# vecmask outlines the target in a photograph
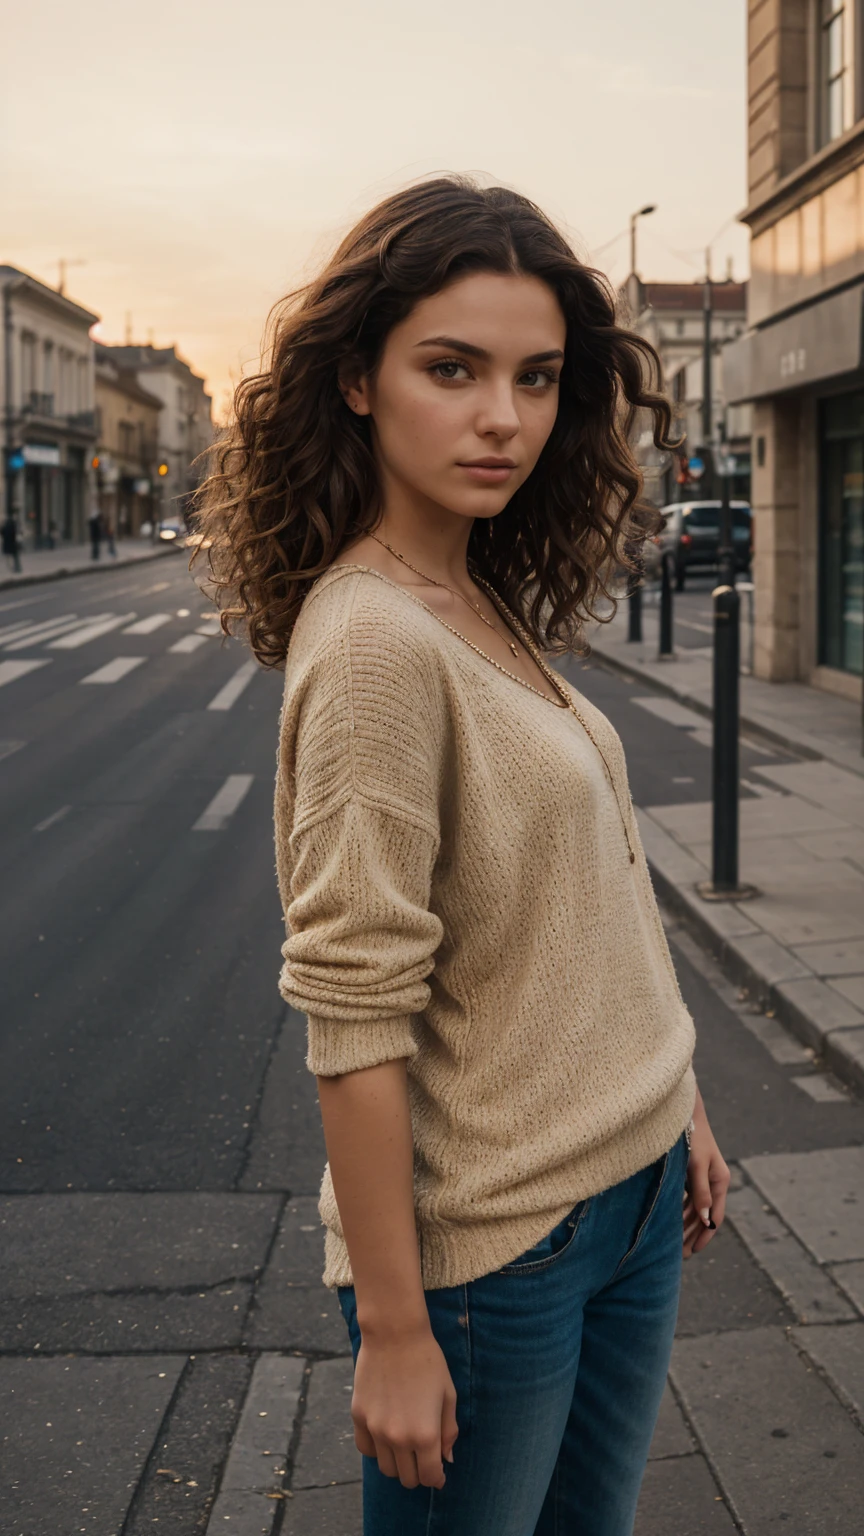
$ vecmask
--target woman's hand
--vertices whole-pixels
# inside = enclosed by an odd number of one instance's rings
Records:
[[[730,1171],[721,1154],[710,1128],[701,1095],[698,1089],[693,1116],[694,1125],[687,1171],[683,1213],[684,1240],[683,1255],[687,1258],[705,1248],[724,1220],[726,1197],[730,1181]]]
[[[453,1461],[452,1448],[457,1436],[456,1393],[445,1358],[428,1325],[406,1333],[363,1332],[355,1369],[352,1408],[356,1445],[362,1454],[376,1458],[382,1474],[398,1478],[405,1488],[421,1485],[441,1489],[446,1482],[442,1460]]]

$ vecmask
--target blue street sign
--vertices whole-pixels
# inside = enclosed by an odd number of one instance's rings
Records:
[[[25,459],[21,450],[17,450],[9,454],[8,459],[8,467],[10,471],[17,471],[25,468]]]
[[[702,477],[705,469],[705,463],[700,457],[695,456],[688,461],[688,469],[691,476],[697,480]]]

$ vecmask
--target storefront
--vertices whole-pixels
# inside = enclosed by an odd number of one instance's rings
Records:
[[[820,665],[861,676],[864,641],[864,389],[819,401],[819,454],[820,476],[818,601],[819,605],[818,641]]]
[[[22,525],[26,548],[34,549],[55,547],[59,542],[77,542],[83,540],[86,478],[84,449],[76,445],[56,442],[25,442],[21,451],[23,466],[21,471],[23,512]]]
[[[864,624],[864,285],[857,283],[749,332],[725,349],[724,364],[731,400],[753,402],[754,532],[758,674],[777,680],[800,678],[852,698],[861,678]]]

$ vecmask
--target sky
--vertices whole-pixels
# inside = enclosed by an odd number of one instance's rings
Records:
[[[0,258],[56,286],[60,257],[69,261],[66,292],[102,317],[95,334],[103,341],[172,343],[208,382],[218,419],[226,419],[234,383],[257,365],[267,311],[282,295],[315,273],[361,213],[392,191],[430,173],[465,172],[518,189],[540,204],[577,249],[619,283],[629,271],[629,216],[650,202],[657,212],[639,221],[638,270],[646,280],[701,280],[710,241],[713,276],[748,276],[748,231],[735,219],[746,203],[746,0],[434,0],[242,0],[149,0],[145,6],[122,0],[33,0],[5,11],[0,69]]]

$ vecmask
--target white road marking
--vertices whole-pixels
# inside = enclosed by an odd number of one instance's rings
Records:
[[[85,619],[77,617],[63,622],[52,622],[35,628],[22,637],[6,643],[3,648],[9,651],[23,649],[33,645],[47,644],[58,636],[80,628],[84,625],[90,625],[103,619],[112,617],[110,613],[91,615]]]
[[[32,829],[36,832],[42,832],[65,816],[71,809],[71,805],[65,805],[38,824]]]
[[[123,635],[145,635],[153,632],[171,620],[171,615],[166,613],[158,613],[143,618],[122,630]]]
[[[111,631],[132,620],[136,617],[134,611],[123,615],[109,617],[97,622],[89,623],[82,629],[78,629],[69,634],[50,642],[51,648],[70,649],[77,648]]]
[[[17,679],[36,669],[50,663],[51,657],[41,659],[30,659],[18,661],[0,661],[0,687]]]
[[[209,621],[199,626],[196,631],[199,634],[210,637],[218,637],[222,632],[220,623],[217,621]]]
[[[25,741],[7,740],[5,741],[0,741],[0,760],[5,759],[24,747],[27,743]]]
[[[76,620],[78,616],[74,614],[66,614],[47,621],[36,622],[32,621],[20,621],[0,628],[0,645],[4,645],[29,633],[37,631],[52,625]]]
[[[169,653],[187,654],[193,652],[206,643],[208,637],[198,633],[192,633],[181,637],[167,649]]]
[[[121,657],[114,659],[96,671],[80,679],[80,683],[112,684],[120,680],[145,661],[145,657]]]
[[[254,776],[250,774],[230,775],[193,826],[191,830],[204,831],[215,831],[222,830],[247,793],[253,781]]]
[[[208,704],[207,708],[211,710],[229,710],[242,693],[258,670],[258,663],[254,660],[250,660],[242,665],[229,681]]]
[[[816,1102],[848,1102],[850,1096],[834,1084],[830,1078],[818,1073],[813,1075],[794,1077],[790,1080]]]

